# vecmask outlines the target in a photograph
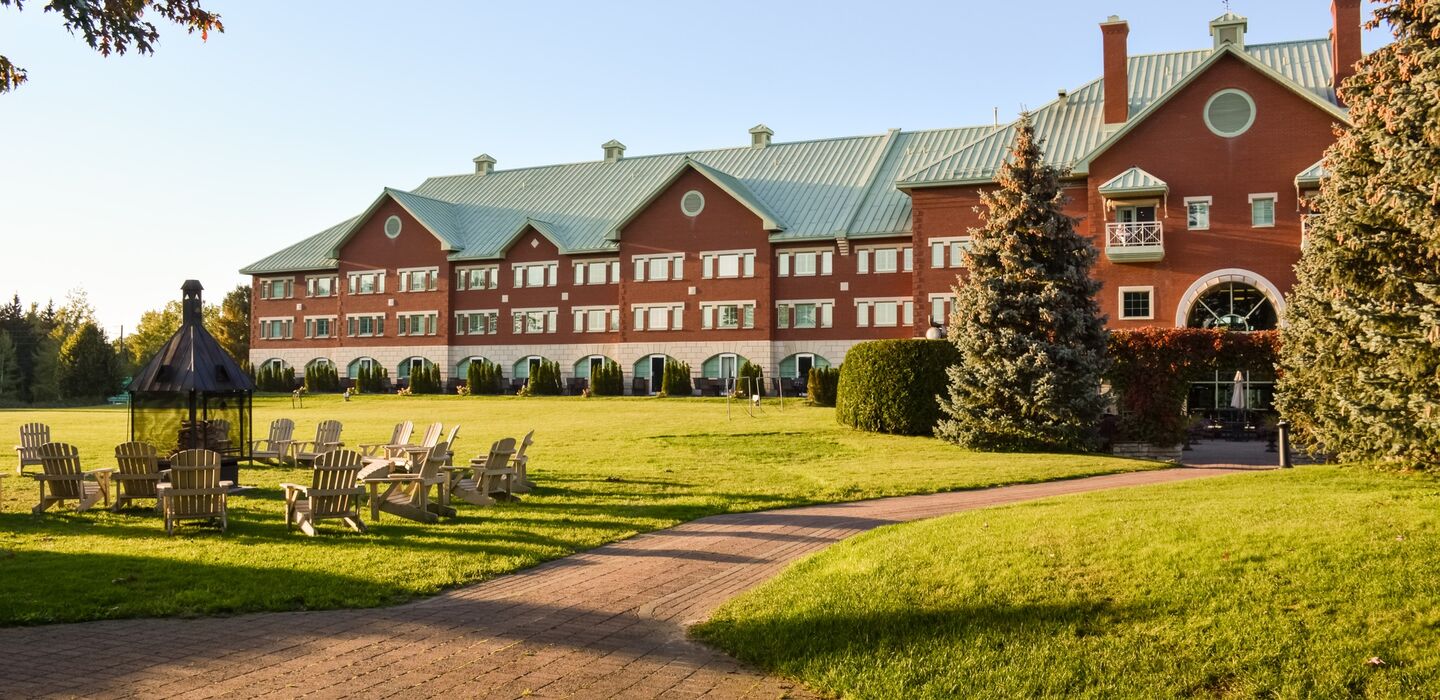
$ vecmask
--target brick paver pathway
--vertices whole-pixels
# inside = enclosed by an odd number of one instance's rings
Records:
[[[421,601],[380,609],[254,614],[224,618],[119,620],[0,630],[0,698],[51,696],[219,698],[463,697],[705,698],[811,696],[805,689],[741,666],[725,655],[686,638],[685,625],[704,618],[723,601],[767,579],[791,561],[857,533],[881,525],[1048,496],[1175,481],[1228,473],[1213,469],[1172,469],[1038,484],[711,517],[640,536]]]

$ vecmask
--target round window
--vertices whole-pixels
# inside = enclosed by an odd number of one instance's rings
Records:
[[[686,215],[692,217],[696,216],[703,210],[705,203],[703,194],[698,191],[692,190],[685,193],[681,201],[682,212]]]
[[[1207,126],[1215,134],[1228,138],[1237,136],[1247,131],[1254,122],[1256,109],[1253,101],[1247,93],[1236,89],[1226,89],[1218,92],[1210,98],[1205,107],[1204,118]]]
[[[402,227],[402,222],[400,218],[392,215],[385,221],[384,228],[385,235],[389,238],[393,239],[397,238],[401,231]]]

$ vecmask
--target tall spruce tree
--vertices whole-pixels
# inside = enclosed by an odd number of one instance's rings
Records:
[[[21,397],[20,393],[21,381],[19,359],[19,353],[8,331],[0,327],[0,402],[7,401],[19,401]]]
[[[949,369],[949,396],[940,398],[945,417],[936,429],[937,436],[964,446],[990,450],[1072,450],[1089,448],[1104,404],[1098,390],[1106,362],[1107,336],[1095,297],[1101,285],[1090,274],[1098,254],[1094,245],[1075,232],[1075,220],[1065,214],[1060,170],[1044,164],[1028,113],[1020,120],[1011,157],[998,173],[999,189],[983,193],[984,226],[972,232],[973,247],[966,256],[968,276],[957,279],[957,299],[947,335],[960,351],[961,363]]]
[[[1440,466],[1440,90],[1440,0],[1399,0],[1380,9],[1370,26],[1389,23],[1396,41],[1362,59],[1355,75],[1340,88],[1353,124],[1326,153],[1331,177],[1322,184],[1286,316],[1276,405],[1295,426],[1300,444],[1314,451],[1401,468]]]

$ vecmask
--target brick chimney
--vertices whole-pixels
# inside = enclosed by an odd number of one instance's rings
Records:
[[[1333,25],[1330,35],[1332,51],[1332,85],[1338,88],[1344,80],[1355,73],[1355,64],[1362,58],[1361,37],[1361,0],[1332,0],[1332,13]]]
[[[1117,16],[1113,15],[1100,25],[1103,41],[1103,57],[1104,101],[1103,106],[1104,122],[1106,126],[1122,124],[1128,120],[1128,63],[1127,40],[1129,30],[1128,23]]]

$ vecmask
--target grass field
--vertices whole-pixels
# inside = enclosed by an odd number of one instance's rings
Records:
[[[461,504],[459,517],[431,527],[387,516],[366,535],[352,533],[335,523],[321,524],[326,536],[311,539],[285,531],[281,481],[309,482],[304,471],[279,467],[242,468],[242,483],[260,488],[231,500],[231,530],[225,535],[194,526],[169,539],[152,511],[29,514],[37,493],[31,479],[6,478],[0,518],[0,625],[122,617],[183,615],[384,605],[495,576],[643,532],[717,513],[1048,480],[1147,468],[1151,464],[1096,456],[1056,455],[996,455],[969,453],[932,439],[863,434],[836,425],[832,411],[790,402],[783,412],[773,403],[756,419],[738,408],[730,421],[723,400],[361,396],[347,404],[332,396],[309,397],[304,408],[292,410],[288,396],[256,399],[256,430],[263,434],[270,419],[295,418],[298,438],[310,437],[320,419],[340,419],[348,444],[383,441],[399,419],[462,424],[456,453],[464,458],[484,451],[494,439],[536,429],[531,475],[541,486],[521,503],[479,508]],[[0,438],[16,439],[20,423],[39,420],[52,426],[54,439],[78,445],[88,469],[113,466],[113,446],[127,439],[125,408],[0,411]]]
[[[790,567],[781,576],[724,606],[694,634],[745,660],[828,692],[861,698],[1049,697],[1440,697],[1440,481],[1353,469],[1310,467],[1066,497],[882,528],[844,542]]]

